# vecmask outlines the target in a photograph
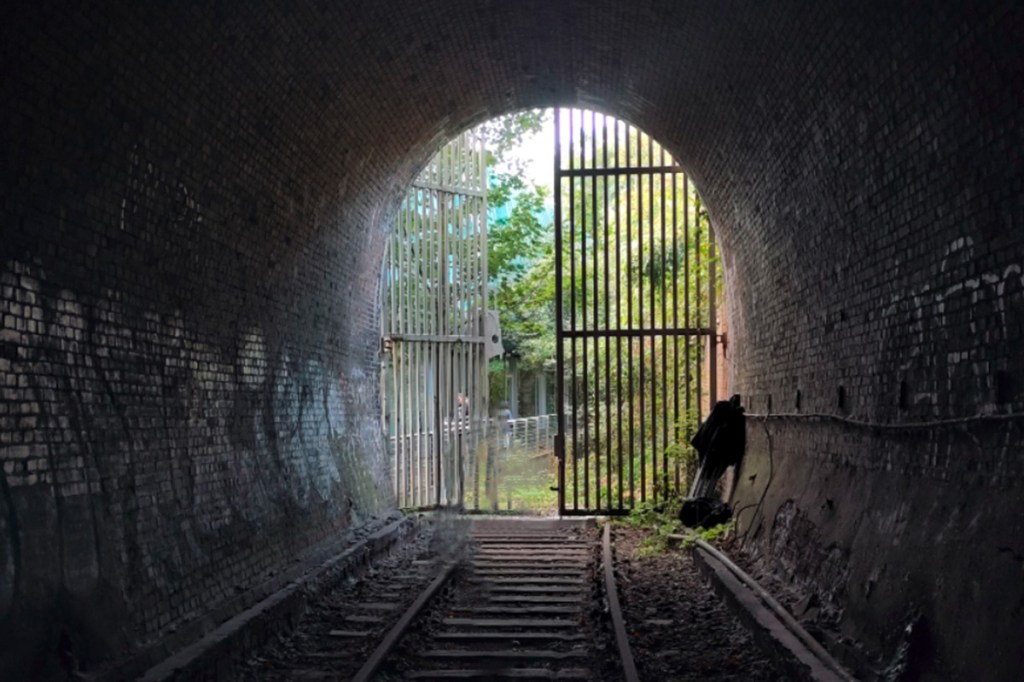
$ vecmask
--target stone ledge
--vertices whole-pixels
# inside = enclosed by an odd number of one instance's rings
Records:
[[[703,575],[709,579],[714,589],[754,637],[755,641],[782,665],[790,679],[805,682],[848,682],[854,678],[848,675],[841,675],[833,669],[836,664],[831,665],[810,649],[773,611],[720,560],[702,547],[694,546],[692,552],[695,563]]]

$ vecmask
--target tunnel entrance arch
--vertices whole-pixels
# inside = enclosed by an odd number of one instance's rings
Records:
[[[521,447],[511,417],[494,421],[503,404],[488,382],[488,360],[504,351],[489,295],[487,210],[488,176],[483,129],[468,130],[441,149],[412,184],[396,218],[383,269],[383,404],[396,502],[405,509],[447,506],[465,509],[497,508],[499,498],[523,512],[545,511],[521,502],[523,495],[550,499],[546,511],[564,514],[622,514],[647,503],[658,504],[685,491],[697,467],[689,440],[724,388],[724,336],[717,313],[722,284],[713,228],[696,188],[671,154],[649,135],[627,122],[588,110],[556,108],[546,163],[553,163],[553,223],[548,234],[554,247],[546,277],[555,280],[548,293],[555,389],[554,415],[538,417],[532,434],[549,449]]]
[[[559,513],[564,514],[624,514],[646,502],[657,504],[684,491],[696,468],[690,438],[718,395],[722,342],[716,311],[722,285],[713,230],[693,184],[669,152],[650,136],[624,121],[586,110],[558,109],[555,113],[555,222],[556,372],[558,400]]]

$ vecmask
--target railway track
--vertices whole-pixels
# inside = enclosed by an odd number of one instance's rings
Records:
[[[279,682],[298,680],[309,682],[352,679],[383,638],[390,632],[428,586],[436,580],[437,556],[443,552],[459,551],[458,537],[465,531],[427,521],[416,538],[368,569],[362,576],[352,577],[314,602],[291,636],[271,645],[244,666],[235,676],[239,680]]]
[[[395,554],[364,580],[354,581],[321,600],[292,636],[249,664],[243,679],[260,680],[503,680],[610,680],[636,680],[615,596],[606,589],[612,574],[610,565],[602,572],[603,557],[611,557],[606,533],[603,541],[594,523],[518,519],[473,521],[469,528],[469,544],[453,543],[452,535],[431,531],[418,547]]]
[[[453,575],[454,589],[419,620],[414,633],[404,638],[401,645],[388,653],[388,661],[375,668],[373,660],[356,680],[385,679],[443,680],[562,679],[620,679],[612,672],[611,635],[601,608],[601,587],[596,579],[600,549],[597,530],[591,525],[561,521],[478,521],[469,532],[474,550]]]

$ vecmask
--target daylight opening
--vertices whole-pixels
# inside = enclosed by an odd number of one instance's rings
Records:
[[[403,508],[450,507],[467,510],[575,514],[617,514],[684,495],[694,478],[697,457],[689,441],[716,398],[725,394],[724,329],[717,313],[722,298],[722,280],[709,217],[692,182],[664,146],[630,124],[586,109],[533,110],[499,118],[466,132],[445,146],[414,181],[398,212],[383,269],[382,364],[383,421],[389,444],[396,499]]]

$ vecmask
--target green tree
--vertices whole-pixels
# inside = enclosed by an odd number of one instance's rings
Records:
[[[543,219],[545,203],[549,196],[548,188],[536,185],[526,178],[523,161],[514,155],[525,136],[541,131],[547,112],[540,110],[529,110],[492,120],[484,125],[484,132],[488,145],[490,167],[502,166],[503,170],[492,171],[487,201],[493,213],[488,226],[488,269],[490,284],[490,307],[499,312],[506,349],[520,357],[524,367],[539,367],[544,361],[554,357],[553,242],[552,223]],[[504,390],[504,376],[496,366],[491,382],[502,382],[495,388],[498,395]]]

